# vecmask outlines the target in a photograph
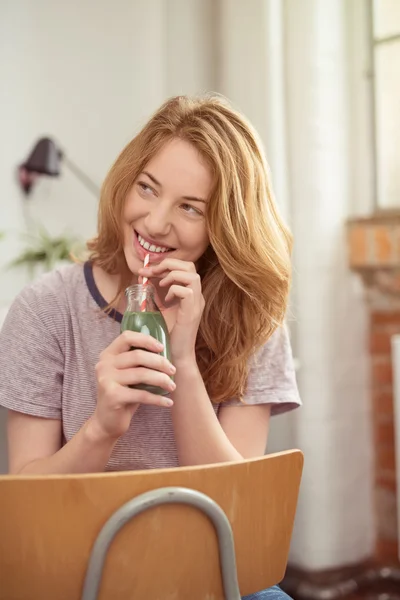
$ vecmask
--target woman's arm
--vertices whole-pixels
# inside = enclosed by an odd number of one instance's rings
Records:
[[[219,419],[217,418],[197,366],[193,361],[178,363],[175,379],[177,387],[173,394],[174,404],[172,411],[172,417],[179,462],[181,466],[195,465],[234,461],[263,455],[266,447],[271,406],[265,405],[242,407],[221,407]]]
[[[265,453],[267,445],[270,419],[271,413],[271,404],[258,404],[260,405],[234,406],[226,406],[222,405],[219,412],[219,421],[223,430],[230,441],[245,459],[263,456]]]
[[[66,445],[62,447],[62,426],[60,420],[41,418],[32,416],[9,410],[7,424],[8,442],[9,474],[63,474],[96,472],[104,470],[116,441],[102,435],[97,431],[95,422],[90,418],[78,432]]]
[[[33,416],[10,410],[8,421],[9,469],[10,473],[39,474],[83,473],[103,471],[108,461],[114,446],[119,437],[127,431],[139,404],[149,404],[167,407],[173,403],[170,399],[142,390],[132,389],[126,386],[138,383],[161,386],[167,391],[171,391],[176,387],[169,377],[176,370],[168,361],[157,353],[160,349],[160,343],[150,336],[125,330],[102,353],[96,367],[97,389],[97,404],[93,414],[72,439],[62,446],[62,425],[60,420]],[[132,346],[137,349],[130,352]]]
[[[195,355],[195,346],[198,329],[204,307],[204,300],[201,290],[201,281],[194,264],[179,260],[167,258],[157,265],[152,265],[140,271],[139,274],[160,278],[159,287],[170,287],[165,299],[166,303],[175,300],[179,302],[174,325],[171,334],[171,346],[172,360],[177,370],[175,377],[176,389],[173,393],[174,405],[171,410],[179,461],[179,465],[196,465],[240,460],[264,454],[267,438],[270,410],[269,406],[247,407],[221,407],[219,420],[215,413],[198,368]]]

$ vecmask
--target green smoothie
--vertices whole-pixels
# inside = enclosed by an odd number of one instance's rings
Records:
[[[121,325],[121,332],[128,330],[150,335],[163,344],[164,348],[160,354],[170,360],[169,334],[165,320],[161,313],[157,311],[151,312],[133,312],[128,309],[124,314]],[[157,386],[152,386],[144,384],[128,386],[135,389],[145,390],[158,395],[166,395],[170,392]],[[131,350],[136,349],[132,347]]]

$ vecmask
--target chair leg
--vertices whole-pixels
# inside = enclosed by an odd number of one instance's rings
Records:
[[[218,539],[223,587],[226,600],[241,600],[238,584],[233,534],[228,518],[219,505],[208,496],[200,492],[182,487],[167,487],[145,493],[126,503],[111,516],[101,530],[94,543],[89,560],[83,588],[82,600],[97,600],[105,559],[109,548],[115,536],[124,525],[137,515],[149,509],[159,505],[176,503],[190,505],[198,509],[207,515],[215,527]]]

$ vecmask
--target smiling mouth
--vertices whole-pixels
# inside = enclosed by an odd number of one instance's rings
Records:
[[[144,238],[136,231],[135,232],[140,246],[149,252],[157,253],[161,254],[175,250],[174,248],[167,247],[154,244],[148,241]]]

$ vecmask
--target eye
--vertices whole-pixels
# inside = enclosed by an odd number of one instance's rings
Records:
[[[144,182],[138,182],[138,185],[140,189],[145,195],[154,194],[155,194],[155,190],[150,186]]]
[[[199,210],[193,206],[189,204],[183,204],[181,205],[183,209],[183,210],[189,214],[197,215],[199,216],[203,216],[203,213]]]

